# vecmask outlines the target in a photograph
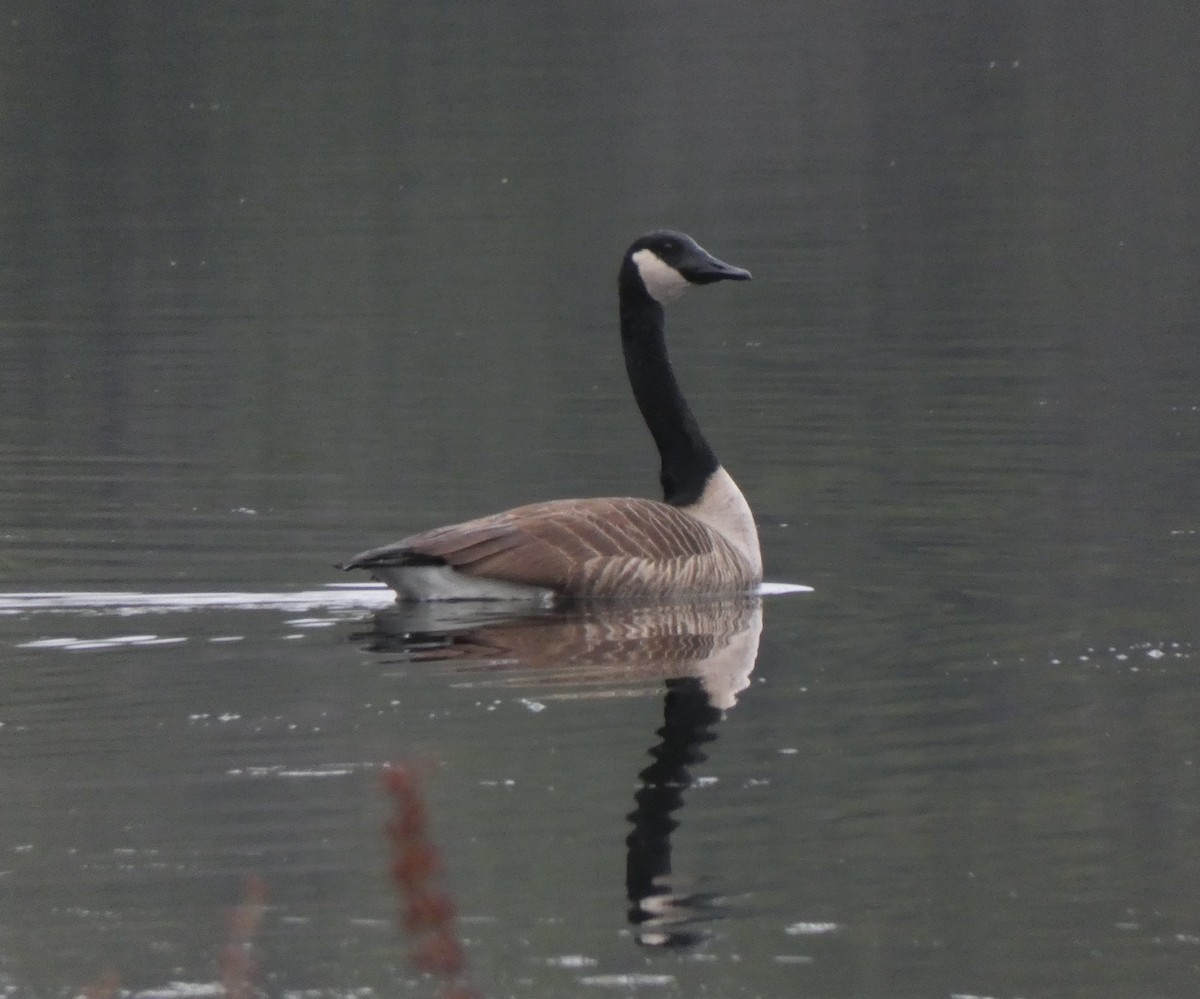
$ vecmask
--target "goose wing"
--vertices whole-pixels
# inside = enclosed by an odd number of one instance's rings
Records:
[[[411,536],[391,545],[363,552],[343,568],[376,568],[443,564],[468,575],[514,582],[573,596],[631,596],[739,588],[752,581],[753,574],[732,547],[712,529],[682,509],[660,502],[634,498],[547,501]]]

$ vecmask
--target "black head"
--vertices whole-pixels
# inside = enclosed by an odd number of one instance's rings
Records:
[[[749,280],[751,276],[749,271],[724,263],[711,255],[686,234],[669,230],[656,230],[640,237],[630,246],[623,261],[622,274],[623,281],[636,275],[648,295],[663,305],[675,299],[691,286],[707,284],[723,280]]]

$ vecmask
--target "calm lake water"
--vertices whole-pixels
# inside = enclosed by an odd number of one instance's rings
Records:
[[[577,5],[535,12],[481,4],[55,5],[0,4],[0,997],[209,996],[230,985],[228,912],[261,877],[267,897],[247,982],[276,997],[438,995],[397,925],[380,769],[391,760],[416,766],[476,988],[497,996],[1194,997],[1200,989],[1200,282],[1199,81],[1191,13],[1073,4]],[[660,224],[682,228],[756,280],[697,292],[668,314],[674,362],[700,420],[758,515],[768,578],[816,591],[699,608],[624,608],[516,622],[485,613],[414,617],[332,568],[355,551],[440,523],[557,495],[654,494],[657,464],[624,380],[616,331],[615,270],[630,239]]]

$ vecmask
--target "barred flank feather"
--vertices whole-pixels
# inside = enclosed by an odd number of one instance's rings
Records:
[[[634,497],[551,501],[519,507],[506,512],[414,535],[392,545],[363,553],[345,567],[379,570],[440,562],[465,575],[506,581],[571,597],[665,597],[685,594],[746,592],[759,582],[760,572],[721,535],[683,509],[663,503]]]

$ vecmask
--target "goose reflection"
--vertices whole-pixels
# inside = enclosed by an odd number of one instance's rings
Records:
[[[665,688],[662,725],[649,752],[652,762],[639,773],[634,809],[626,816],[632,828],[626,839],[626,888],[629,920],[641,945],[660,948],[687,947],[705,939],[703,924],[720,915],[714,895],[682,891],[673,885],[671,838],[680,823],[675,817],[693,780],[690,768],[708,758],[702,747],[718,738],[715,727],[748,684],[756,661],[762,624],[761,599],[748,597],[716,602],[648,606],[586,605],[515,618],[479,605],[398,605],[376,615],[373,630],[356,636],[374,650],[400,652],[411,661],[443,663],[480,686],[557,688],[562,696],[603,696],[634,687]]]

